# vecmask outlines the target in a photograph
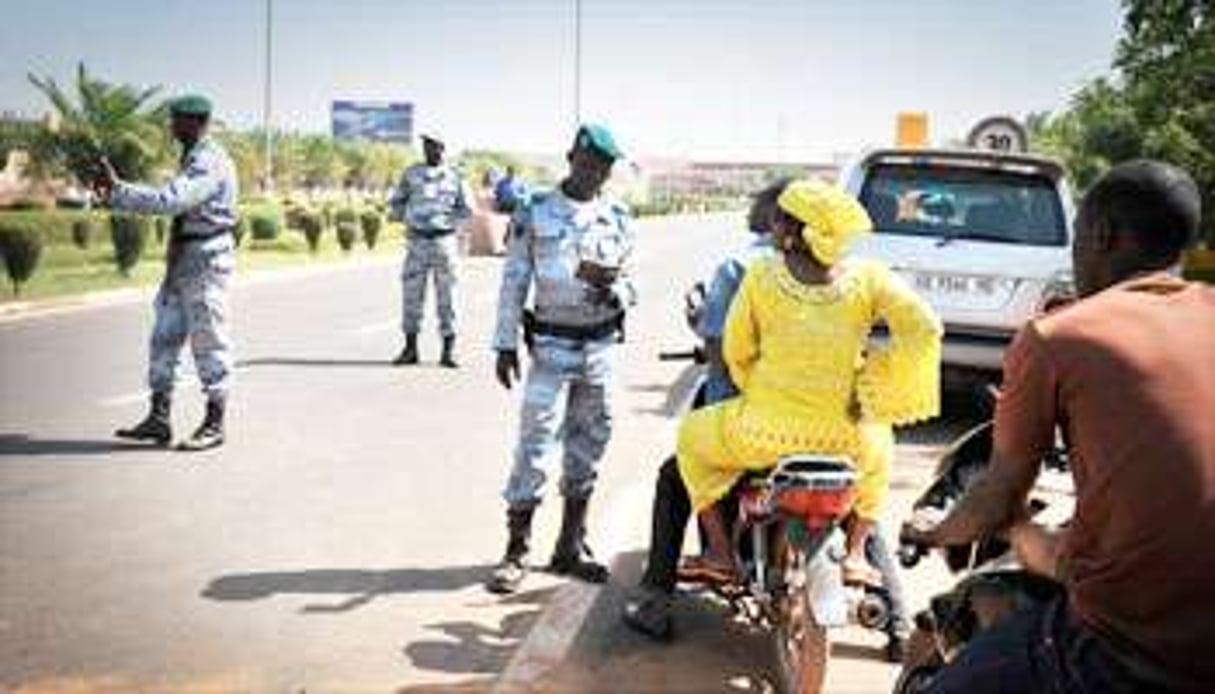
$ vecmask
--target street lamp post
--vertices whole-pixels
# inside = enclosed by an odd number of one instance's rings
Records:
[[[574,72],[574,127],[577,128],[582,121],[581,96],[582,50],[582,0],[575,0],[575,39]]]
[[[273,147],[271,130],[272,104],[272,10],[273,0],[266,0],[265,45],[264,85],[263,106],[264,166],[264,187],[268,190],[273,189],[273,167],[272,163]]]

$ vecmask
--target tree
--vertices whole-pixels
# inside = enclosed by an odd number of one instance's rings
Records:
[[[77,67],[74,95],[70,95],[51,78],[29,75],[29,81],[47,97],[59,117],[59,126],[54,132],[54,148],[65,165],[78,179],[87,180],[95,175],[98,157],[106,155],[121,176],[134,179],[147,179],[154,170],[170,161],[170,149],[165,128],[166,107],[158,98],[160,87],[143,88],[112,83],[91,76],[82,62]]]
[[[1215,4],[1210,0],[1124,0],[1124,35],[1118,45],[1112,75],[1092,81],[1074,96],[1067,110],[1054,116],[1037,115],[1029,124],[1035,148],[1062,158],[1078,188],[1085,188],[1110,165],[1144,156],[1168,161],[1189,170],[1203,193],[1205,210],[1215,210]],[[1215,214],[1204,215],[1204,234],[1215,244]]]

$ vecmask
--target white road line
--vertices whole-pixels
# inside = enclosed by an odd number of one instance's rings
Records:
[[[557,589],[543,613],[517,650],[491,690],[494,694],[535,691],[544,677],[557,669],[564,661],[603,587],[573,580]],[[604,558],[610,558],[608,565],[615,564],[618,557],[628,546],[636,519],[648,519],[649,495],[652,487],[638,482],[611,496],[605,513],[598,515],[600,532],[593,534]]]
[[[124,407],[137,402],[142,402],[148,398],[148,391],[145,389],[102,399],[98,402],[104,407]],[[196,377],[190,376],[182,376],[177,379],[176,383],[176,387],[192,387],[199,383]]]
[[[385,332],[389,332],[399,327],[399,321],[394,320],[371,323],[354,329],[348,332],[350,332],[361,337]]]

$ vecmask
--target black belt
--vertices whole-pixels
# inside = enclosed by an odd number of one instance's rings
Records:
[[[411,236],[417,236],[424,239],[436,239],[448,236],[454,233],[456,229],[413,229],[411,228],[409,232]]]
[[[540,335],[578,341],[596,341],[606,339],[614,336],[623,342],[624,330],[624,316],[623,312],[615,318],[595,324],[575,326],[551,323],[537,319],[532,311],[524,311],[523,322],[525,343],[531,348],[531,336]]]
[[[221,228],[205,234],[188,234],[180,233],[172,235],[172,240],[176,242],[198,242],[207,241],[233,232],[233,228]]]

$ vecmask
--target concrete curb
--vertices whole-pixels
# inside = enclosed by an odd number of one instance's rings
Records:
[[[546,676],[556,671],[562,664],[603,587],[574,580],[559,588],[539,619],[490,690],[491,694],[508,694],[533,691]]]

